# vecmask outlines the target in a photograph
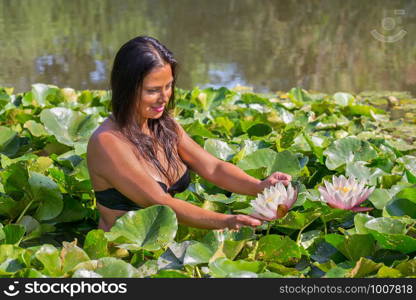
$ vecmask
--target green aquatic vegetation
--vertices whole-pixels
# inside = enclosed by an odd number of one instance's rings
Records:
[[[86,144],[90,135],[109,114],[110,94],[106,91],[80,91],[43,84],[34,84],[29,92],[14,94],[10,88],[0,88],[0,277],[169,277],[248,277],[252,278],[307,277],[414,277],[416,246],[416,147],[415,138],[416,128],[413,115],[396,115],[395,108],[414,112],[414,101],[409,94],[387,92],[352,94],[341,92],[333,94],[311,93],[300,88],[293,88],[289,92],[269,95],[226,89],[210,89],[177,90],[173,115],[193,139],[207,151],[219,159],[235,164],[252,176],[262,180],[275,171],[290,173],[297,188],[297,199],[290,211],[279,219],[267,222],[255,229],[243,228],[237,231],[196,229],[180,225],[170,207],[156,206],[130,212],[119,218],[109,233],[97,229],[98,215],[86,164]],[[228,193],[193,173],[192,183],[188,189],[176,197],[207,209],[227,213],[252,213],[251,203],[256,197]],[[353,177],[375,188],[362,205],[372,211],[360,213],[330,207],[323,200],[318,190],[334,176]]]

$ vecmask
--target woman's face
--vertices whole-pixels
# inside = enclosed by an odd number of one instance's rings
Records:
[[[156,119],[162,116],[164,110],[171,96],[172,92],[172,87],[173,79],[172,72],[170,64],[165,64],[164,66],[156,68],[149,73],[143,80],[142,89],[140,97],[139,114],[141,120],[152,119]]]

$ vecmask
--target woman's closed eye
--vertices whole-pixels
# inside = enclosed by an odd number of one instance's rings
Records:
[[[147,92],[150,93],[156,93],[160,92],[161,88],[150,88],[152,89],[147,89]],[[167,85],[166,85],[165,89],[167,90],[171,88],[173,84],[173,81],[171,82]]]

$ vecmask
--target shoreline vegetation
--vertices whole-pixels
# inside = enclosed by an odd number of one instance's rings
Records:
[[[283,217],[253,229],[245,227],[237,231],[202,230],[179,225],[172,209],[166,206],[153,206],[142,210],[130,212],[120,218],[108,233],[97,229],[98,214],[86,165],[86,145],[90,135],[109,114],[110,98],[108,91],[80,90],[33,83],[31,91],[14,94],[13,88],[0,88],[0,277],[198,277],[249,277],[258,278],[301,277],[416,277],[416,99],[406,92],[364,92],[357,94],[342,92],[330,94],[294,88],[286,92],[259,94],[246,87],[208,89],[175,90],[176,106],[172,113],[190,136],[205,149],[218,158],[235,164],[252,176],[261,179],[276,171],[289,173],[297,185],[297,199],[292,209]],[[225,213],[251,213],[250,201],[256,198],[227,192],[192,173],[192,183],[186,191],[175,196],[207,209]],[[318,189],[335,176],[353,177],[376,189],[362,205],[371,211],[359,212],[329,207],[322,199]]]

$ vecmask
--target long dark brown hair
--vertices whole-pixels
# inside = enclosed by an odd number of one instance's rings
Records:
[[[176,79],[176,71],[177,63],[172,54],[167,48],[154,38],[145,36],[140,36],[130,40],[121,47],[117,53],[114,61],[111,76],[111,88],[112,96],[111,101],[113,117],[122,134],[135,146],[137,159],[144,159],[152,163],[163,176],[166,177],[170,186],[179,175],[179,156],[176,150],[178,143],[178,128],[172,117],[170,116],[169,111],[174,108],[174,90]],[[167,106],[165,108],[161,117],[157,119],[148,119],[147,122],[150,132],[150,136],[142,132],[140,127],[137,113],[140,105],[140,97],[143,81],[146,75],[156,68],[164,65],[168,63],[171,67],[173,77],[172,94]],[[157,158],[158,148],[158,144],[163,149],[164,155],[168,163],[168,167],[164,168]]]

